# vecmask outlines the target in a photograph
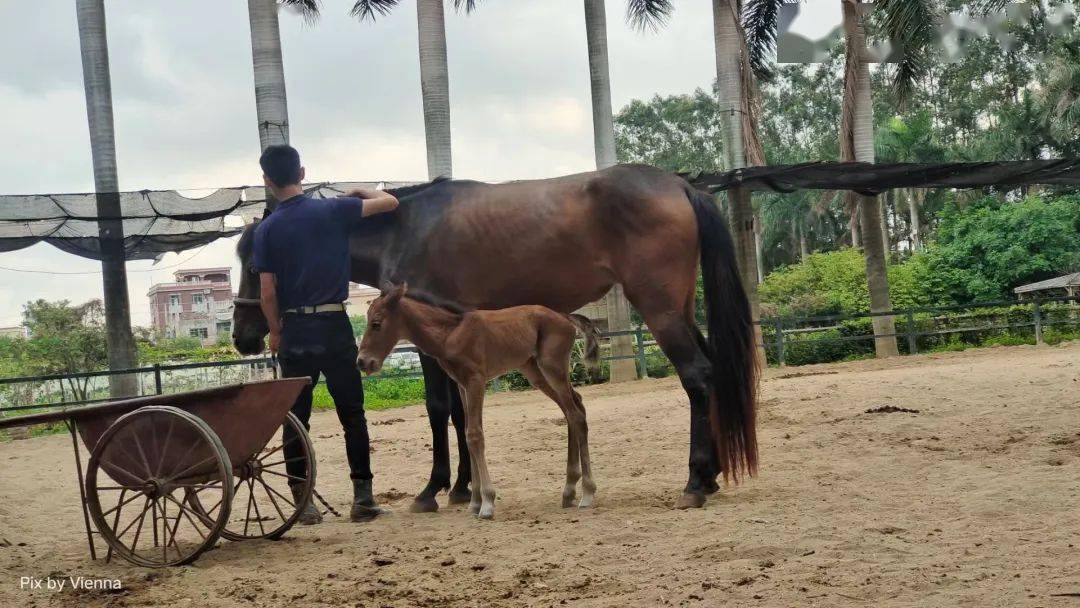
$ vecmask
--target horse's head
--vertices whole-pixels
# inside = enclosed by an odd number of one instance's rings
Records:
[[[237,296],[234,300],[233,323],[233,343],[238,352],[244,355],[260,354],[264,348],[264,340],[269,332],[269,327],[260,305],[260,283],[258,274],[255,270],[253,262],[253,243],[255,230],[258,222],[254,222],[245,227],[237,247],[237,253],[242,265]]]
[[[360,370],[369,374],[377,373],[381,368],[385,360],[402,337],[404,330],[401,312],[400,302],[407,289],[407,284],[387,286],[378,298],[372,301],[367,312],[367,327],[360,342],[357,363]]]

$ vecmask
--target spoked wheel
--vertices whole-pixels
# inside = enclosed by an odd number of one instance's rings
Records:
[[[316,476],[316,468],[313,447],[306,429],[292,413],[288,413],[280,432],[247,461],[234,467],[234,507],[230,519],[221,536],[234,541],[263,538],[278,539],[295,524],[300,515],[302,506],[311,500]],[[202,499],[198,496],[191,496],[189,502],[196,511],[202,512]],[[295,500],[291,486],[295,486],[300,494],[300,501]],[[284,454],[288,445],[289,455]]]
[[[90,456],[86,479],[87,507],[97,529],[113,552],[134,564],[151,567],[189,564],[215,543],[228,520],[233,493],[232,469],[228,455],[214,431],[198,417],[174,407],[147,406],[120,417],[102,435]],[[197,512],[189,505],[193,499],[213,507]]]

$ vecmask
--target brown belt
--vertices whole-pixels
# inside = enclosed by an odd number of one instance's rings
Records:
[[[301,306],[285,310],[283,314],[312,314],[326,312],[344,312],[346,309],[344,303],[328,303],[312,306]]]

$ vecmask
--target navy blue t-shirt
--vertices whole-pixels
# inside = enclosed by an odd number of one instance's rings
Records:
[[[276,210],[258,224],[254,237],[254,268],[260,273],[273,273],[276,279],[279,308],[282,312],[296,307],[344,302],[347,298],[351,267],[348,247],[349,233],[361,222],[363,206],[362,199],[348,197],[316,199],[300,195],[280,203]]]

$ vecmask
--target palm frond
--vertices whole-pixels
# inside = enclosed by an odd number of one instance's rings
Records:
[[[320,0],[277,0],[278,5],[292,9],[298,12],[307,23],[314,23],[319,19],[321,4]]]
[[[899,106],[904,107],[914,91],[918,81],[926,75],[931,65],[928,50],[934,39],[939,16],[934,0],[877,0],[874,4],[875,11],[881,16],[882,32],[899,51],[901,55],[894,72],[892,86]]]
[[[671,0],[627,0],[627,21],[635,28],[642,31],[648,29],[655,30],[664,25],[669,17],[673,7]]]
[[[761,80],[767,82],[771,81],[773,77],[773,71],[768,58],[775,52],[779,21],[778,18],[780,7],[789,0],[745,0],[741,18],[742,26],[745,31],[750,63],[756,76]]]
[[[479,0],[453,0],[453,5],[456,10],[460,11],[463,9],[467,14],[473,12],[476,8]]]
[[[1012,3],[1016,0],[977,0],[971,3],[971,9],[977,14],[987,14],[993,12],[1000,12],[1004,10],[1008,4]]]
[[[357,0],[349,13],[362,21],[366,19],[375,20],[377,16],[384,16],[389,14],[400,2],[400,0]]]

